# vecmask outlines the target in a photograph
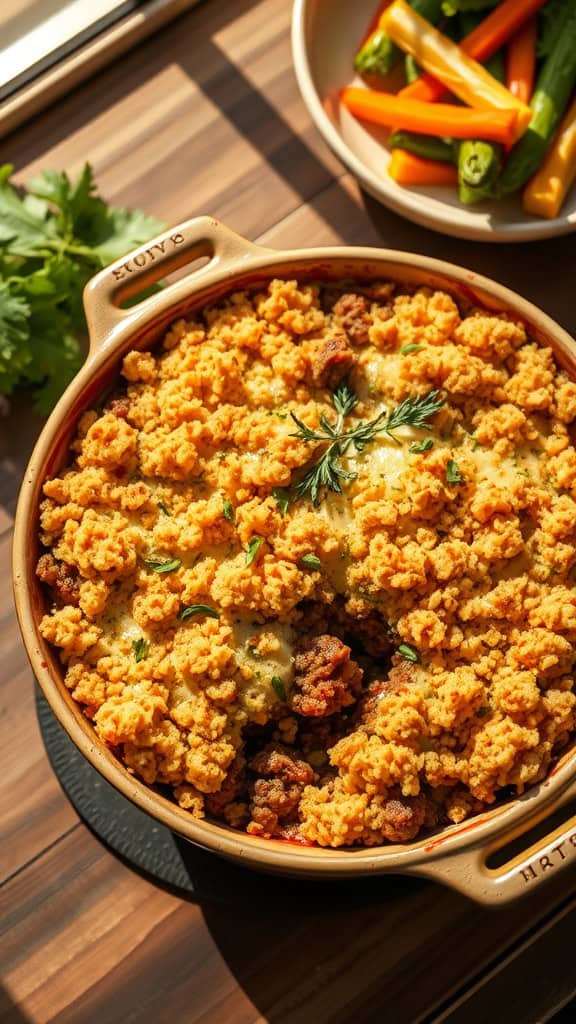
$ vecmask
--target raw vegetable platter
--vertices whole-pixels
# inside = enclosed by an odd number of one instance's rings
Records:
[[[324,138],[367,190],[391,208],[417,222],[452,235],[491,241],[523,241],[567,233],[576,229],[576,106],[574,99],[576,76],[576,0],[499,0],[413,0],[382,4],[375,0],[359,0],[353,5],[337,0],[295,0],[293,23],[293,50],[297,76],[306,103]],[[450,92],[428,87],[433,73],[437,85],[451,84]],[[417,84],[399,97],[409,77]],[[425,21],[415,8],[428,14],[438,25]],[[391,27],[396,45],[384,29]],[[401,170],[394,181],[395,161]],[[422,75],[423,56],[429,69]]]

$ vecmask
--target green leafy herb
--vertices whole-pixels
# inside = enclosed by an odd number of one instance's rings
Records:
[[[271,685],[279,699],[286,702],[286,693],[283,681],[280,677],[275,675],[271,680]]]
[[[251,539],[248,543],[246,551],[246,565],[248,566],[252,564],[263,542],[263,538],[256,536],[251,538]]]
[[[151,571],[161,574],[168,573],[177,570],[181,565],[181,561],[178,557],[170,560],[144,559],[143,562],[144,566]]]
[[[447,464],[446,469],[446,481],[450,484],[458,484],[463,482],[463,478],[456,462],[452,459],[450,459]]]
[[[234,521],[234,508],[230,500],[226,498],[223,502],[223,515],[226,520],[230,522]]]
[[[322,565],[320,558],[316,555],[312,553],[308,553],[303,555],[300,559],[301,564],[302,564],[308,568],[319,571],[321,569]]]
[[[413,645],[406,643],[402,643],[397,649],[398,654],[405,660],[412,663],[418,663],[420,659],[419,653]]]
[[[476,717],[481,718],[485,717],[489,714],[491,710],[489,706],[482,706],[475,711]]]
[[[430,420],[444,404],[444,399],[438,399],[439,391],[433,390],[426,395],[406,399],[390,412],[384,411],[370,422],[361,421],[347,431],[343,429],[344,412],[340,411],[336,423],[331,424],[323,413],[319,418],[320,429],[308,427],[292,411],[291,415],[298,429],[293,436],[308,442],[321,442],[328,445],[320,456],[306,472],[295,487],[296,497],[309,497],[314,505],[318,505],[322,491],[327,490],[342,493],[341,481],[356,479],[356,474],[345,470],[339,461],[353,447],[360,453],[382,431],[401,444],[393,432],[402,426],[412,426],[418,429],[431,429]],[[346,402],[338,399],[339,410],[354,408],[349,398]]]
[[[427,438],[419,442],[412,442],[409,446],[409,453],[419,453],[426,452],[432,449],[434,445],[434,442],[432,438]]]
[[[400,350],[401,355],[405,356],[413,352],[421,351],[422,346],[418,344],[414,343],[410,343],[403,346]]]
[[[149,647],[149,641],[142,637],[141,637],[136,640],[132,641],[132,649],[134,654],[134,658],[136,663],[143,661],[147,658]]]
[[[157,501],[157,506],[166,516],[170,517],[172,515],[171,514],[167,508],[163,500],[162,501],[161,499]]]
[[[332,396],[332,400],[335,410],[343,417],[351,413],[357,404],[358,400],[357,396],[348,383],[344,381],[335,389]]]
[[[281,488],[273,488],[272,494],[277,504],[282,516],[286,515],[289,507],[290,499],[290,493],[287,489]]]
[[[159,222],[138,211],[111,208],[97,195],[91,167],[86,164],[78,180],[72,183],[66,173],[47,171],[31,181],[27,193],[11,184],[12,165],[0,166],[0,393],[9,394],[17,387],[32,386],[37,412],[48,413],[81,365],[82,357],[79,340],[86,332],[82,301],[82,291],[88,279],[105,265],[148,239],[163,227]]]
[[[178,618],[183,621],[192,616],[200,615],[212,618],[219,619],[221,614],[215,609],[209,606],[201,604],[192,604],[194,605],[184,606],[179,613]]]

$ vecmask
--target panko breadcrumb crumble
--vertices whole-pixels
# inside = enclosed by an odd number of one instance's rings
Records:
[[[461,310],[449,294],[424,288],[412,290],[387,282],[332,286],[274,279],[259,292],[238,292],[189,320],[173,323],[158,352],[129,351],[121,367],[125,382],[103,408],[86,411],[79,423],[69,466],[46,484],[40,510],[42,553],[36,571],[50,594],[50,609],[41,622],[41,635],[59,648],[67,687],[91,719],[96,733],[140,780],[169,787],[180,807],[260,836],[299,840],[334,847],[410,841],[422,830],[460,821],[542,780],[574,730],[576,471],[576,386],[516,320],[479,309]]]

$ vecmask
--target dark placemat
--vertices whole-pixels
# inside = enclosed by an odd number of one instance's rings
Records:
[[[329,881],[293,879],[269,875],[241,868],[205,851],[172,832],[135,806],[117,791],[95,770],[74,745],[53,714],[38,687],[36,697],[38,721],[50,762],[64,791],[82,820],[104,844],[130,866],[153,881],[185,898],[199,900],[215,900],[246,906],[303,906],[319,909],[340,909],[344,906],[386,903],[425,883],[412,879],[391,876]]]

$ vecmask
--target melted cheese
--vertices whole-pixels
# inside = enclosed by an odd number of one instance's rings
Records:
[[[240,620],[233,625],[233,643],[237,663],[251,670],[251,678],[245,681],[242,688],[244,695],[253,699],[263,696],[267,706],[277,702],[279,698],[272,685],[272,678],[277,677],[282,683],[287,694],[293,674],[293,660],[294,630],[291,625],[276,621],[262,624],[247,620]],[[259,644],[265,634],[264,645],[270,646],[274,645],[274,649],[260,654]],[[272,645],[266,642],[272,633]]]

